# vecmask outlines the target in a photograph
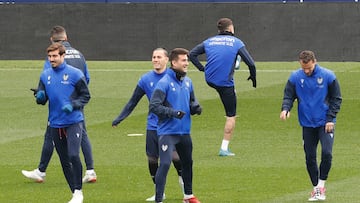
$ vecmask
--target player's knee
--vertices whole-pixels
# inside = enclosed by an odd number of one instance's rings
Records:
[[[329,151],[322,151],[322,160],[327,161],[331,161],[332,159],[332,153]]]
[[[69,154],[69,159],[71,163],[79,162],[80,160],[80,156],[77,154]]]
[[[182,162],[182,168],[184,169],[188,168],[192,168],[193,164],[193,160],[189,160],[191,161]]]
[[[225,128],[224,129],[225,133],[232,133],[235,127],[235,121],[230,121],[228,119],[225,125]]]
[[[316,155],[312,154],[308,154],[307,156],[306,154],[306,163],[308,164],[312,163],[316,163]]]
[[[172,160],[175,161],[179,161],[180,159],[178,154],[175,150],[172,155]]]
[[[160,163],[159,168],[160,168],[164,169],[169,170],[171,163],[170,161],[170,163],[166,162],[162,163]]]

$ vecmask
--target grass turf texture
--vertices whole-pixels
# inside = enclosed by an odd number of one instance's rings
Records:
[[[306,202],[312,187],[306,171],[301,135],[301,129],[298,125],[296,106],[292,112],[290,120],[280,121],[279,116],[284,86],[291,71],[299,67],[297,62],[258,62],[258,88],[254,89],[246,79],[248,75],[247,67],[242,63],[241,70],[235,73],[236,87],[238,98],[238,117],[234,137],[230,144],[231,150],[236,153],[236,157],[217,157],[222,138],[223,126],[225,121],[223,108],[216,92],[205,84],[203,74],[191,66],[188,74],[193,80],[196,95],[203,107],[202,116],[194,116],[192,128],[194,169],[193,191],[196,196],[204,203],[271,202]],[[150,70],[152,66],[150,62],[114,62],[88,61],[91,77],[90,88],[92,99],[85,109],[88,131],[93,147],[93,152],[98,181],[94,184],[83,184],[84,202],[134,203],[145,202],[146,198],[154,194],[154,187],[148,172],[145,151],[145,136],[135,137],[127,137],[131,133],[145,133],[145,126],[148,103],[144,97],[132,114],[115,129],[111,127],[111,123],[131,96],[140,75]],[[43,61],[0,61],[0,111],[1,115],[0,132],[0,202],[68,202],[72,197],[62,172],[58,157],[55,151],[48,168],[45,182],[40,185],[23,177],[21,169],[31,170],[37,167],[40,156],[47,116],[47,107],[36,105],[30,87],[36,87],[42,67]],[[333,165],[327,184],[327,202],[359,202],[358,192],[360,188],[359,160],[360,114],[360,63],[352,62],[341,63],[319,62],[319,64],[335,71],[340,82],[343,99],[342,109],[338,116],[333,153]],[[166,187],[166,203],[181,202],[182,197],[175,170],[171,166]]]

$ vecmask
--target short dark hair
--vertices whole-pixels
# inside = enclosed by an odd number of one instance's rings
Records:
[[[163,51],[164,54],[167,58],[168,56],[168,51],[164,48],[161,47],[154,49],[153,52],[158,51]]]
[[[65,49],[64,45],[60,44],[62,43],[54,42],[56,43],[52,43],[47,49],[47,53],[51,52],[52,51],[59,50],[59,54],[61,55],[65,54]]]
[[[310,61],[314,61],[316,60],[314,52],[309,50],[305,50],[301,52],[300,51],[299,57],[299,61],[300,59],[303,63],[307,64]]]
[[[179,55],[188,55],[189,53],[189,51],[187,49],[183,48],[173,48],[175,49],[171,50],[169,58],[169,61],[172,62],[173,60],[177,60]]]
[[[231,19],[227,18],[222,18],[220,19],[219,19],[217,23],[217,27],[219,32],[223,32],[227,30],[229,27],[229,26],[233,25],[233,23]]]
[[[50,37],[51,37],[53,42],[57,42],[64,41],[66,38],[66,32],[65,28],[59,25],[57,25],[53,27],[50,32]]]

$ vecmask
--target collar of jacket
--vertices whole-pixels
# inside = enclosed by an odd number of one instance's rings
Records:
[[[172,69],[175,74],[176,78],[180,81],[181,81],[185,78],[186,74],[186,72],[182,72],[174,69],[171,67],[170,66],[171,71]]]
[[[220,32],[219,35],[229,35],[234,36],[234,34],[228,31],[223,31],[225,32]]]
[[[66,64],[65,60],[63,63],[56,67],[53,67],[53,70],[56,71],[60,71],[64,69],[65,69],[66,65]]]

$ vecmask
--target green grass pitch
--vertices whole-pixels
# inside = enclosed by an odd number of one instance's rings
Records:
[[[257,62],[258,86],[255,90],[246,79],[249,73],[245,64],[241,63],[241,70],[235,72],[236,88],[238,97],[237,122],[234,137],[230,144],[231,150],[236,153],[236,157],[217,157],[225,120],[223,108],[216,92],[205,84],[203,73],[198,71],[191,64],[188,75],[193,81],[196,95],[203,108],[202,116],[193,116],[192,130],[194,169],[193,192],[203,203],[294,202],[306,202],[312,187],[306,171],[301,135],[301,129],[298,124],[296,107],[292,112],[290,121],[280,121],[279,116],[284,86],[291,71],[299,67],[298,62]],[[91,76],[90,87],[92,99],[85,109],[89,136],[93,146],[93,152],[98,181],[94,184],[83,184],[84,203],[141,203],[155,192],[148,172],[145,151],[145,136],[135,137],[127,137],[129,133],[145,133],[146,116],[148,109],[148,103],[145,96],[130,116],[116,128],[111,128],[111,123],[131,96],[140,75],[152,69],[152,62],[122,62],[88,61]],[[48,168],[45,182],[40,185],[22,177],[21,169],[31,170],[37,167],[40,157],[47,116],[47,107],[36,105],[32,93],[29,88],[37,86],[39,76],[42,69],[43,61],[0,61],[0,112],[1,116],[0,129],[0,202],[9,203],[62,203],[71,200],[71,194],[64,178],[57,154],[55,152]],[[333,165],[327,184],[327,202],[359,202],[360,163],[359,159],[360,151],[360,62],[323,62],[318,63],[336,72],[342,89],[343,102],[336,128],[333,156]],[[171,166],[166,187],[166,203],[181,203],[182,197],[175,170]]]

